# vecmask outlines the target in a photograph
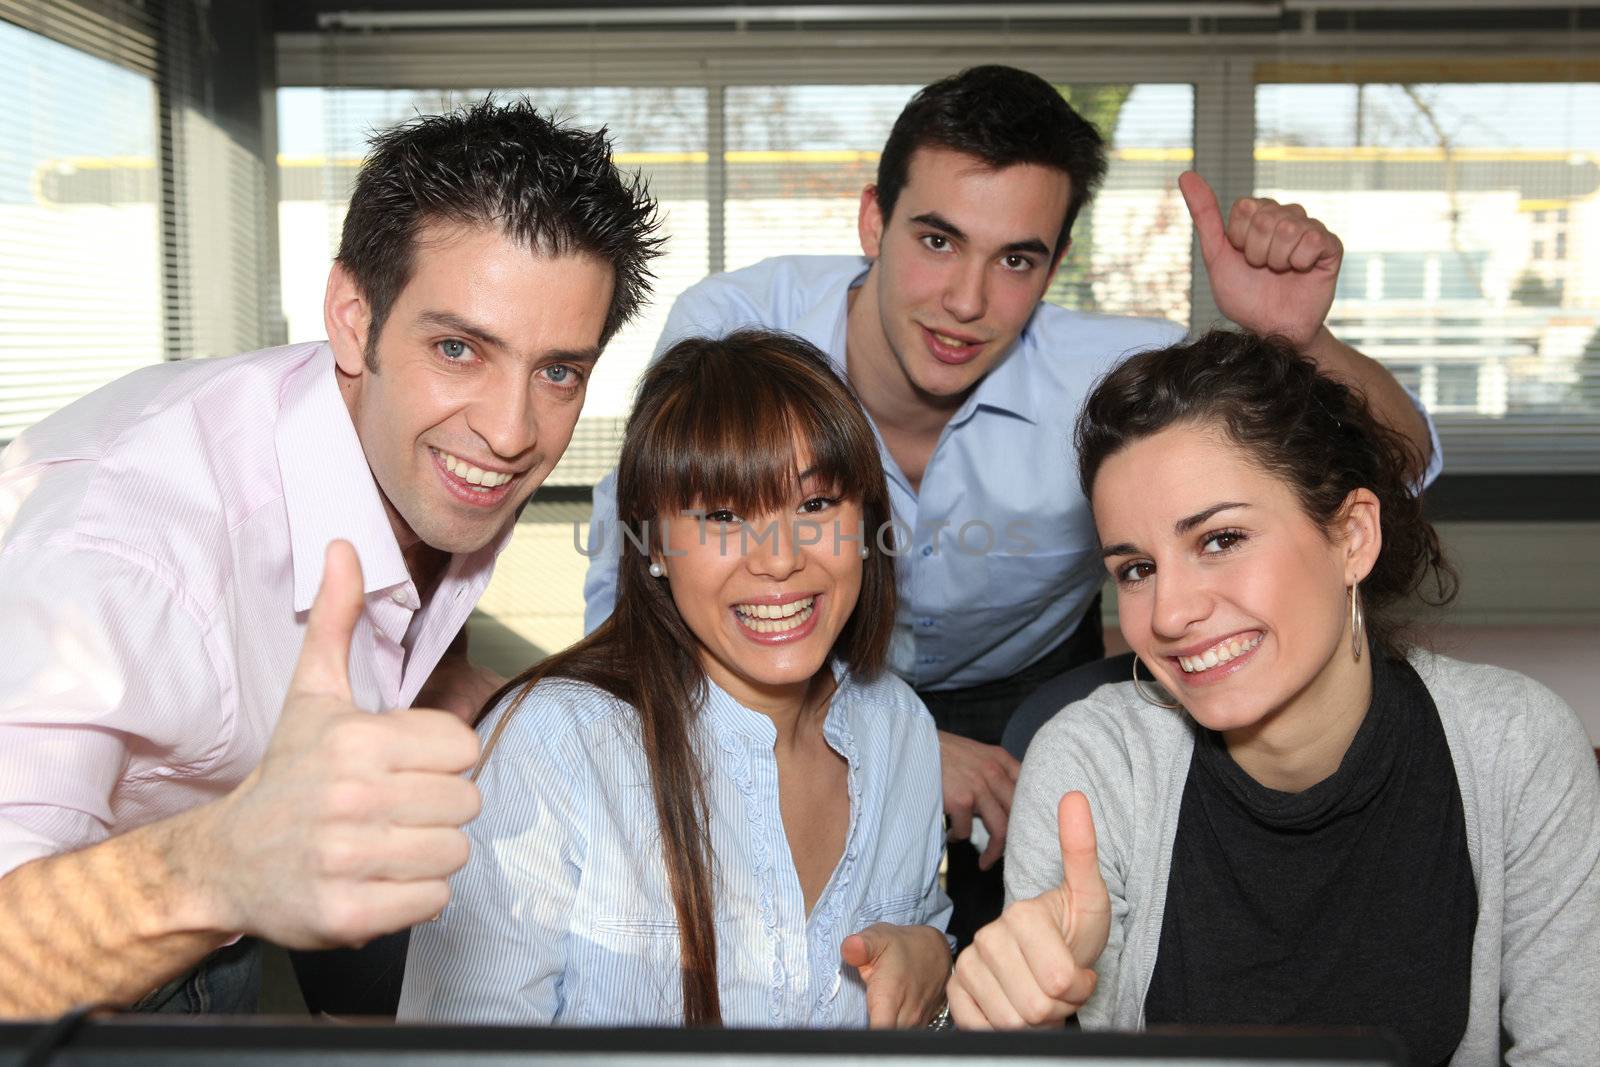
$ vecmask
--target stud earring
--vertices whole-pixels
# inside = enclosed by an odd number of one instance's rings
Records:
[[[648,569],[652,577],[659,578],[664,577],[666,573],[664,568],[659,562],[650,562]]]
[[[1132,680],[1136,692],[1144,701],[1155,706],[1170,710],[1181,708],[1181,702],[1164,702],[1152,698],[1143,687],[1138,676],[1139,660],[1135,655],[1132,665]]]
[[[870,555],[869,550],[864,544],[859,550],[859,557],[866,560]]]
[[[1361,660],[1362,652],[1361,648],[1364,635],[1364,611],[1360,602],[1359,587],[1358,583],[1352,585],[1348,588],[1351,610],[1350,616],[1351,642],[1352,653],[1356,662]]]

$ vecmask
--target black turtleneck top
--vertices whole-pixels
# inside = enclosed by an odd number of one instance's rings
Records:
[[[1145,1002],[1146,1024],[1380,1026],[1399,1034],[1416,1065],[1446,1063],[1465,1033],[1477,902],[1458,783],[1437,709],[1420,678],[1407,662],[1374,656],[1372,704],[1336,773],[1300,794],[1262,787],[1234,762],[1221,735],[1199,728],[1181,803],[1156,964]]]

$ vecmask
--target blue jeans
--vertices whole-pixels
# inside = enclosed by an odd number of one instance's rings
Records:
[[[257,1010],[261,988],[261,945],[254,938],[244,938],[234,944],[218,950],[205,958],[192,970],[173,979],[150,993],[132,1006],[134,1012],[190,1014],[254,1014]]]

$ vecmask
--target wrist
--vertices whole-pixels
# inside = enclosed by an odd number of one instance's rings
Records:
[[[1319,365],[1323,369],[1330,357],[1336,359],[1346,351],[1345,347],[1332,333],[1324,322],[1319,325],[1302,347],[1302,353]]]
[[[228,846],[230,838],[227,815],[235,801],[235,793],[147,828],[152,832],[152,859],[142,879],[147,897],[155,904],[154,916],[162,934],[187,933],[215,935],[222,941],[243,931],[246,922],[230,888],[229,872],[238,869]]]

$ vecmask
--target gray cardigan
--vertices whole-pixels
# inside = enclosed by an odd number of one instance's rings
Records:
[[[1459,783],[1480,908],[1474,937],[1469,1019],[1452,1065],[1498,1064],[1502,1023],[1511,1039],[1508,1063],[1600,1065],[1600,780],[1590,742],[1572,710],[1548,689],[1514,672],[1418,652],[1410,657],[1438,707]],[[1063,793],[1077,788],[1089,796],[1096,826],[1101,870],[1109,889],[1112,914],[1109,942],[1097,966],[1100,984],[1079,1015],[1084,1027],[1130,1029],[1144,1026],[1143,1006],[1156,959],[1178,815],[1194,742],[1188,717],[1144,702],[1124,683],[1105,686],[1057,714],[1032,740],[1016,789],[1005,861],[1007,900],[1031,897],[1057,885],[1063,877],[1055,809]]]

